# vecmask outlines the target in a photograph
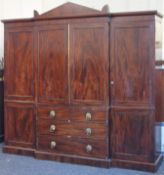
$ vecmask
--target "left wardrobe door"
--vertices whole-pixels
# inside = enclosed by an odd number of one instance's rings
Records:
[[[59,104],[63,104],[68,103],[68,29],[67,25],[61,25],[57,24],[53,25],[48,25],[43,23],[42,25],[37,25],[36,29],[37,37],[38,37],[37,42],[37,50],[38,56],[37,54],[38,62],[38,101],[41,103]]]
[[[5,72],[4,79],[5,101],[5,140],[6,146],[10,146],[10,149],[14,149],[18,148],[23,147],[22,149],[27,148],[33,148],[35,145],[35,131],[34,133],[35,127],[35,81],[36,75],[35,71],[36,63],[34,56],[34,39],[33,24],[31,23],[25,25],[24,23],[6,23],[5,26]]]
[[[30,27],[17,27],[13,26],[5,28],[5,99],[12,100],[18,100],[33,101],[35,97],[35,72],[33,48],[34,48],[34,38],[32,26]]]

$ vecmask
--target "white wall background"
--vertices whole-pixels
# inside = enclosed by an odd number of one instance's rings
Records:
[[[68,1],[72,2],[88,6],[89,7],[97,9],[101,9],[103,5],[107,4],[110,6],[110,10],[111,12],[128,11],[145,10],[157,10],[161,12],[162,12],[162,1],[164,0],[90,0],[92,1],[86,0],[70,0]],[[67,2],[67,0],[42,0],[42,11],[46,11],[52,8],[53,7],[57,6],[63,3]]]
[[[0,0],[0,20],[3,19],[21,18],[25,18],[32,17],[33,15],[33,10],[35,9],[39,11],[42,11],[42,0]],[[0,59],[3,57],[4,53],[4,49],[3,45],[4,41],[4,32],[3,25],[0,21]]]

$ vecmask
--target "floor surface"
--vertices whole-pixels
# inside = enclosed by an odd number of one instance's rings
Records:
[[[164,161],[162,164],[159,169],[156,173],[151,173],[139,171],[129,170],[125,169],[113,168],[108,169],[91,167],[87,166],[77,165],[73,165],[65,163],[60,163],[52,161],[49,161],[37,160],[31,157],[20,156],[2,153],[2,144],[0,144],[0,175],[164,175]]]

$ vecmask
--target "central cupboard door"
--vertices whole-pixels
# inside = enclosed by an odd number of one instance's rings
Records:
[[[45,26],[41,26],[37,27],[38,45],[38,98],[39,102],[48,102],[56,104],[78,103],[85,104],[108,104],[108,62],[109,58],[108,51],[108,24],[98,23],[96,24],[69,24],[65,25]]]
[[[74,24],[70,25],[70,60],[71,68],[70,72],[71,80],[71,84],[70,95],[71,103],[86,104],[99,104],[103,105],[108,104],[108,65],[109,56],[108,55],[108,32],[109,34],[108,24],[102,23],[97,23],[95,24]]]
[[[59,25],[51,26],[46,24],[45,26],[37,26],[36,32],[37,30],[38,54],[38,98],[39,102],[44,102],[46,103],[51,102],[55,104],[60,104],[67,103],[68,99],[68,26],[66,25]]]

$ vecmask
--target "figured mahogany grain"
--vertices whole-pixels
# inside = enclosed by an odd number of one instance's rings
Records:
[[[6,36],[6,57],[5,67],[7,68],[6,71],[5,76],[6,80],[5,81],[5,97],[9,99],[28,100],[33,100],[35,95],[35,72],[34,68],[33,45],[33,37],[34,39],[33,33],[33,29],[28,27],[21,27],[19,28],[15,28],[8,30],[8,32]]]
[[[90,122],[72,122],[68,116],[68,121],[64,122],[54,120],[54,121],[49,120],[45,119],[40,119],[38,123],[38,134],[41,135],[50,135],[57,136],[74,137],[84,138],[93,139],[98,139],[103,140],[107,138],[107,126],[103,124]],[[55,125],[56,128],[54,132],[50,132],[50,127],[51,125]],[[86,129],[89,128],[90,128],[92,133],[88,136],[86,133]]]
[[[51,110],[55,111],[55,115],[56,114],[54,118],[51,118],[51,121],[63,121],[67,122],[69,120],[79,122],[85,122],[87,121],[89,123],[95,122],[102,123],[108,123],[108,119],[109,113],[108,109],[107,109],[100,107],[85,107],[87,106],[79,107],[70,107],[50,106],[39,106],[38,109],[38,118],[41,119],[50,119],[50,115],[49,114]],[[86,120],[86,114],[87,112],[91,113],[91,120],[89,121]]]
[[[67,77],[68,71],[68,62],[67,53],[68,49],[67,46],[67,30],[66,26],[62,25],[57,25],[54,27],[47,27],[43,26],[38,28],[38,42],[39,40],[38,49],[38,77],[39,75],[38,86],[39,90],[38,95],[39,101],[43,102],[47,102],[47,101],[59,103],[64,103],[67,101],[68,97],[68,75]]]
[[[100,103],[108,101],[107,95],[108,93],[107,89],[108,71],[107,69],[108,65],[108,41],[107,37],[108,27],[106,24],[76,24],[71,26],[70,31],[71,63],[71,98],[71,102],[86,103]]]
[[[156,94],[156,119],[157,122],[164,122],[164,70],[162,69],[156,69],[156,73],[155,71],[156,75],[155,78],[156,78],[155,80]]]
[[[41,137],[38,138],[38,149],[43,151],[46,150],[50,152],[59,153],[63,153],[67,154],[84,156],[89,157],[103,158],[107,158],[108,156],[108,150],[107,146],[106,141],[97,140],[85,139],[71,138],[67,138],[59,136],[51,137],[46,136],[46,137],[41,136]],[[89,145],[87,144],[92,145],[92,150],[91,152],[87,152],[86,149],[86,145]],[[51,141],[55,141],[56,143],[56,147],[53,149],[51,149],[50,145]]]
[[[69,3],[68,3],[41,15],[35,13],[35,17],[30,19],[14,20],[5,21],[5,124],[5,142],[4,151],[11,153],[32,155],[38,158],[74,162],[99,166],[109,166],[111,160],[114,166],[122,166],[128,168],[151,170],[155,170],[159,164],[160,156],[155,156],[155,84],[155,49],[161,48],[160,40],[158,40],[159,32],[156,22],[158,13],[154,11],[146,12],[139,12],[108,14],[104,12]],[[86,127],[93,127],[93,137],[86,136],[84,133]],[[57,129],[55,134],[49,133],[49,127],[53,124],[57,125]],[[86,144],[91,144],[94,150],[90,153],[86,152]],[[56,115],[53,119],[49,117],[49,112],[55,109]],[[89,111],[92,115],[92,119],[88,122],[85,115]],[[56,141],[57,145],[53,150],[50,147],[51,141]]]
[[[152,91],[154,84],[153,63],[154,56],[154,51],[150,48],[154,46],[150,43],[153,42],[151,23],[149,22],[135,22],[131,21],[129,22],[125,21],[124,23],[122,21],[113,23],[111,36],[112,38],[111,61],[111,80],[115,85],[111,86],[112,104],[115,105],[136,105],[140,106],[145,105],[151,105],[153,97],[153,91]],[[128,17],[131,18],[133,17]]]
[[[152,122],[154,116],[153,112],[145,111],[130,111],[129,113],[128,109],[126,112],[120,112],[122,111],[112,113],[112,137],[111,135],[112,143],[112,156],[113,158],[129,160],[140,161],[145,161],[143,162],[150,161],[154,161],[153,153],[154,145],[152,142],[153,138],[154,140],[154,134],[153,136],[152,131],[154,131],[154,126]]]
[[[126,17],[122,17],[114,18],[111,24],[111,62],[110,66],[111,70],[111,101],[112,107],[111,120],[112,124],[111,135],[111,144],[112,146],[111,151],[113,159],[144,162],[155,162],[155,142],[154,138],[155,134],[155,98],[154,94],[155,86],[155,59],[155,24],[153,19],[146,21],[139,16],[137,17],[128,16]],[[131,163],[126,162],[124,163],[129,165]]]
[[[35,114],[33,105],[29,104],[24,104],[10,103],[6,103],[5,106],[5,143],[7,143],[9,145],[26,147],[30,148],[34,147],[35,143],[35,123],[34,114]]]

